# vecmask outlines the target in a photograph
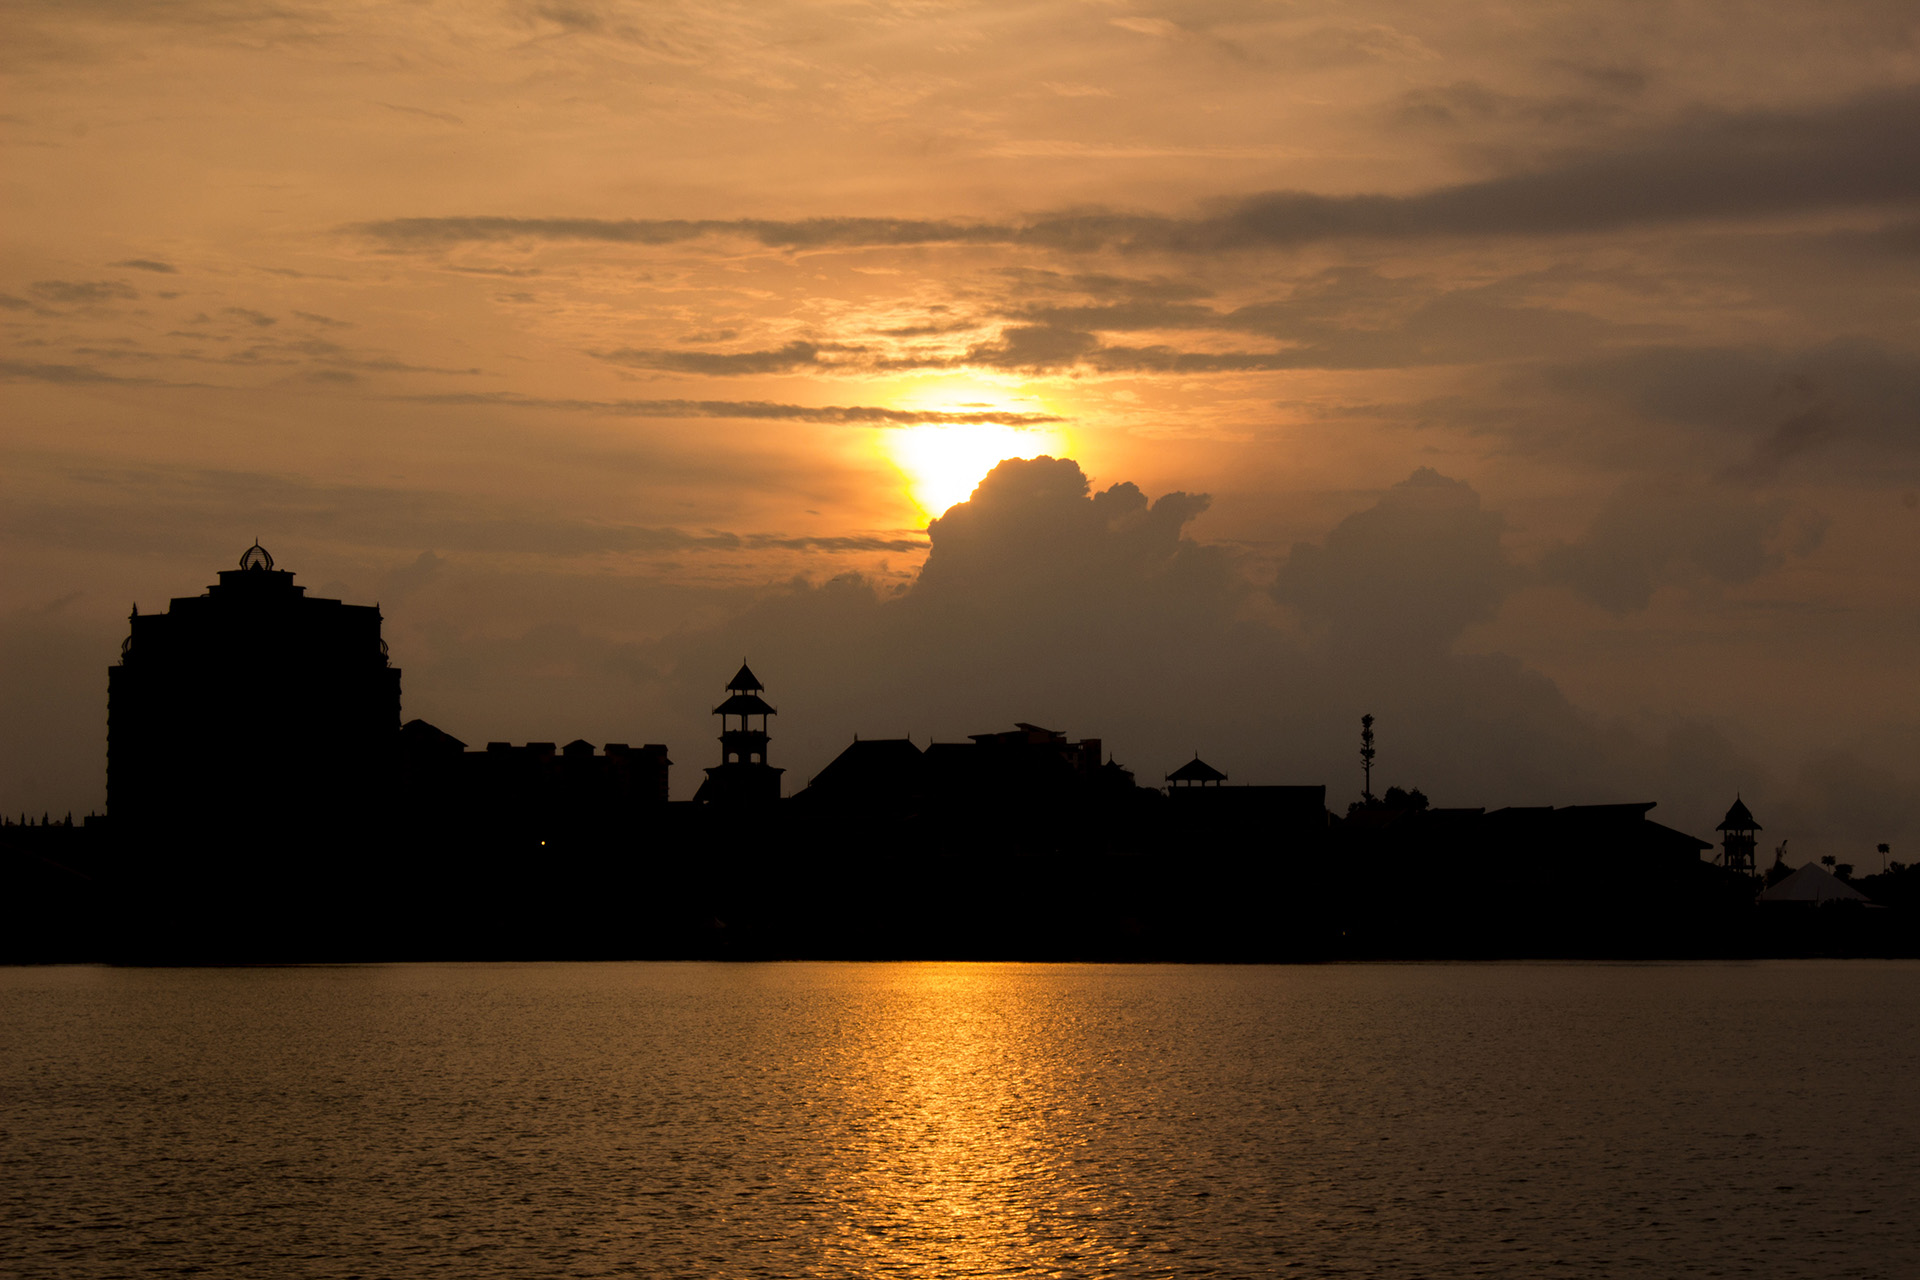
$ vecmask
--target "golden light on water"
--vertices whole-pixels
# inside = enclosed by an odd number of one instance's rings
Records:
[[[885,432],[880,443],[884,454],[905,477],[908,495],[925,519],[936,518],[953,505],[966,500],[983,477],[1003,459],[1036,457],[1045,454],[1064,456],[1069,446],[1064,432],[1050,428],[1018,428],[1002,424],[970,424],[917,425]]]

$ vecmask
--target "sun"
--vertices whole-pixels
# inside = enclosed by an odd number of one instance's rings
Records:
[[[1064,431],[1049,423],[1026,426],[963,420],[890,429],[879,434],[880,451],[905,477],[907,495],[927,521],[938,517],[950,507],[967,499],[978,484],[1002,459],[1068,455],[1069,443]],[[970,397],[964,404],[944,406],[958,417],[975,417],[996,409],[1011,414],[1032,413],[1032,403],[1016,406],[985,403]]]

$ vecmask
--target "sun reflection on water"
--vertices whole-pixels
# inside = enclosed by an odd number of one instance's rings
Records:
[[[1035,1044],[1032,1021],[1008,1017],[1009,986],[1020,986],[1020,966],[930,965],[895,969],[888,1015],[867,1026],[839,1081],[852,1121],[846,1171],[837,1188],[846,1201],[831,1256],[848,1274],[897,1272],[907,1256],[944,1274],[987,1275],[1019,1272],[1108,1274],[1126,1258],[1125,1230],[1098,1177],[1084,1163],[1091,1082],[1035,1069],[1054,1058],[1059,1044]],[[1074,1028],[1054,1029],[1071,1039]]]

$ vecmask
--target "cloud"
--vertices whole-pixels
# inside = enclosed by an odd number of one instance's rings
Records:
[[[223,314],[229,315],[256,327],[269,327],[279,323],[277,318],[255,310],[234,306],[223,308]]]
[[[1453,654],[1452,642],[1467,624],[1496,610],[1514,573],[1498,545],[1502,523],[1464,483],[1422,470],[1291,557],[1277,594],[1296,605],[1325,643],[1304,643],[1268,618],[1248,563],[1190,533],[1209,505],[1205,495],[1170,493],[1153,500],[1130,482],[1095,490],[1068,458],[1002,462],[971,496],[928,527],[929,550],[916,578],[900,593],[857,575],[782,585],[730,620],[649,644],[647,666],[664,674],[654,696],[691,707],[728,673],[715,671],[714,654],[747,653],[774,690],[786,734],[814,733],[819,749],[790,762],[817,769],[855,733],[929,733],[946,740],[1020,720],[1104,738],[1108,748],[1150,782],[1198,750],[1242,781],[1327,782],[1337,805],[1359,788],[1351,753],[1360,712],[1379,713],[1391,751],[1385,781],[1422,786],[1445,803],[1531,803],[1618,799],[1618,777],[1599,729],[1570,706],[1551,681],[1506,656]],[[698,738],[705,727],[689,720],[673,734]]]
[[[1469,624],[1492,619],[1514,582],[1514,572],[1501,546],[1503,518],[1482,509],[1478,494],[1466,483],[1422,467],[1388,491],[1371,507],[1347,517],[1318,544],[1297,542],[1278,571],[1271,591],[1276,600],[1297,610],[1310,629],[1325,636],[1332,649],[1346,653],[1406,652],[1428,657],[1446,652]]]
[[[1613,147],[1560,155],[1513,173],[1406,195],[1274,191],[1225,200],[1197,216],[1175,217],[1096,210],[1032,215],[1012,222],[836,217],[785,221],[757,219],[665,220],[472,216],[397,218],[351,224],[346,230],[398,250],[434,249],[465,243],[541,240],[663,245],[726,236],[785,250],[993,244],[1028,245],[1068,252],[1116,249],[1183,254],[1282,249],[1323,241],[1562,235],[1712,219],[1750,220],[1819,210],[1881,206],[1920,199],[1920,88],[1901,88],[1798,111],[1700,112],[1666,128],[1633,136]]]
[[[960,221],[853,217],[819,218],[791,221],[748,219],[719,220],[558,218],[520,218],[489,216],[395,218],[350,224],[344,230],[377,240],[395,249],[432,248],[464,243],[526,241],[595,242],[660,246],[722,236],[745,238],[768,247],[789,249],[895,247],[941,244],[995,243],[1015,236],[1007,227]]]
[[[461,117],[449,113],[411,106],[384,102],[379,104],[394,112],[420,117],[455,126],[464,126],[465,122]]]
[[[1584,398],[1617,404],[1646,419],[1722,431],[1745,445],[1744,454],[1723,469],[1727,478],[1759,483],[1774,480],[1790,466],[1814,456],[1865,447],[1874,451],[1876,467],[1884,468],[1888,456],[1906,455],[1910,461],[1920,441],[1912,426],[1920,417],[1920,357],[1870,342],[1844,339],[1797,351],[1758,347],[1638,347],[1547,371],[1549,386]]]
[[[1121,483],[1095,494],[1076,461],[1044,456],[1029,460],[1010,459],[1000,463],[980,483],[969,501],[957,505],[928,525],[929,555],[914,589],[916,600],[936,600],[957,595],[977,599],[986,593],[1012,595],[1029,610],[1035,593],[1045,590],[1057,608],[1062,599],[1153,591],[1179,580],[1201,559],[1216,567],[1217,555],[1183,538],[1183,529],[1209,506],[1208,496],[1173,492],[1151,501],[1132,483]]]
[[[97,384],[139,385],[165,385],[151,379],[121,377],[88,366],[52,363],[37,363],[0,360],[0,380],[15,381],[32,381],[74,385]]]
[[[1069,421],[1058,414],[988,410],[903,410],[872,406],[809,406],[760,401],[725,401],[673,399],[608,401],[525,397],[511,393],[446,393],[395,397],[406,401],[441,404],[492,405],[600,413],[640,418],[715,418],[788,421],[841,425],[896,427],[920,425],[979,425],[1036,426]]]
[[[279,529],[288,537],[326,540],[356,547],[389,548],[424,542],[443,549],[480,555],[531,556],[562,560],[598,555],[751,552],[772,549],[830,554],[857,552],[918,553],[927,545],[921,535],[890,531],[825,536],[596,521],[542,504],[480,499],[430,490],[320,482],[284,475],[217,470],[88,471],[63,475],[75,488],[59,501],[25,499],[0,507],[0,534],[21,544],[79,550],[123,550],[129,546],[180,552],[216,545],[235,528]]]
[[[1798,511],[1785,499],[1759,497],[1725,485],[1633,484],[1618,489],[1579,539],[1553,547],[1541,561],[1542,576],[1619,615],[1646,608],[1658,587],[1704,583],[1732,586],[1750,582],[1781,567],[1790,555],[1808,555],[1824,538],[1826,520],[1814,513]]]
[[[837,344],[825,344],[796,340],[774,350],[725,353],[626,348],[590,352],[597,358],[628,367],[712,376],[737,376],[787,372],[799,369],[833,367],[840,362],[822,359],[823,355],[860,352],[862,348]]]
[[[134,258],[111,263],[108,265],[157,273],[175,274],[178,272],[178,268],[167,262],[150,259]]]
[[[70,281],[50,280],[36,282],[29,287],[32,293],[50,302],[72,304],[92,304],[120,300],[137,300],[140,296],[139,292],[123,282],[115,281]]]
[[[430,550],[426,550],[410,563],[390,571],[386,576],[382,587],[381,600],[398,602],[416,594],[443,575],[447,561]]]

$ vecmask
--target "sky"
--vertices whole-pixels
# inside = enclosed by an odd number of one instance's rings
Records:
[[[1376,778],[1459,806],[1659,800],[1653,817],[1707,838],[1737,791],[1792,860],[1825,853],[1877,871],[1877,842],[1913,854],[1920,822],[1920,18],[1910,3],[958,3],[277,3],[11,2],[0,80],[0,812],[87,812],[104,804],[105,686],[129,613],[202,591],[257,538],[314,594],[381,605],[405,709],[464,740],[668,742],[680,799],[719,758],[711,710],[743,656],[765,682],[789,792],[858,734],[952,740],[1025,721],[1092,738],[1151,785],[1197,752],[1237,783],[1325,783],[1336,810],[1359,793],[1358,716],[1376,716]],[[275,659],[236,652],[234,680]]]

